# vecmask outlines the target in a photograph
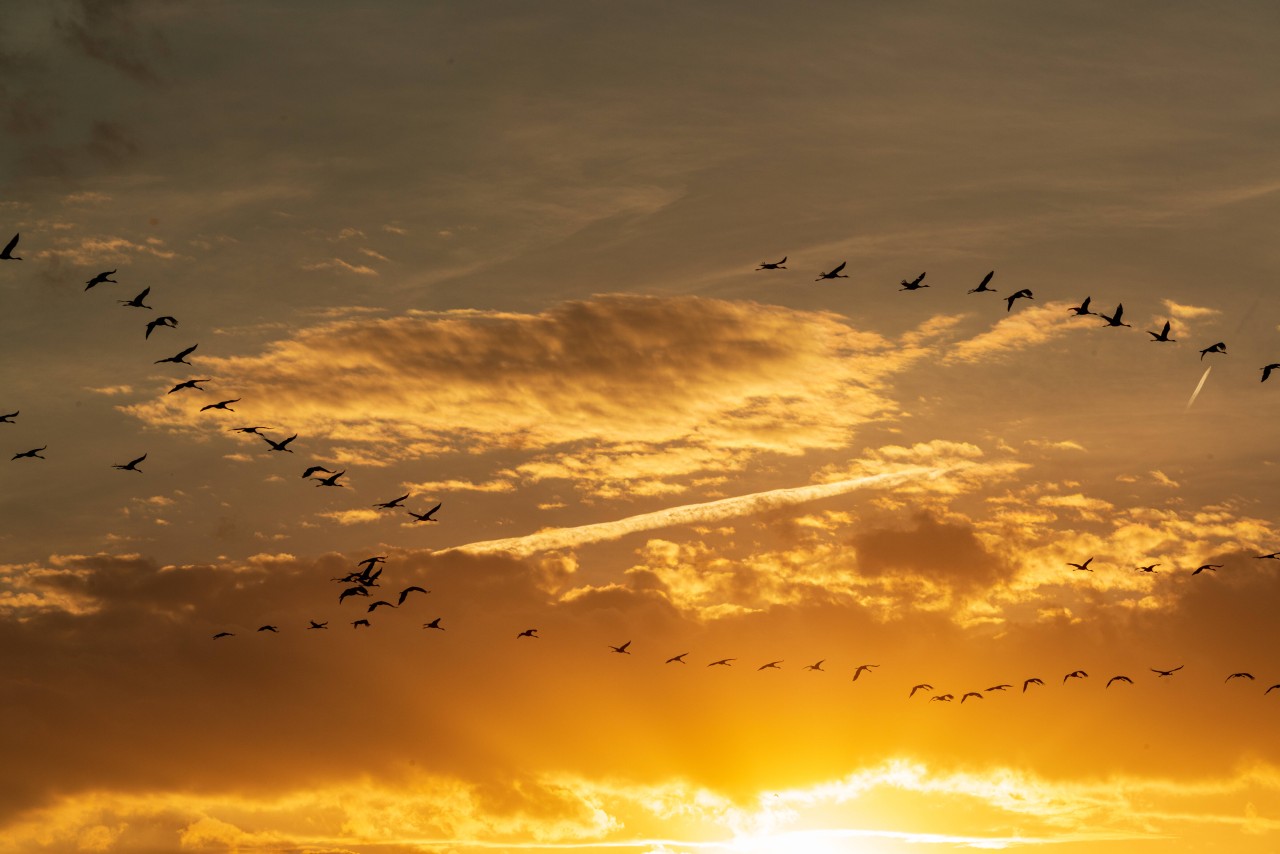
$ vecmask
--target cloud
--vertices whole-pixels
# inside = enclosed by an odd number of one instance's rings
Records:
[[[1044,344],[1072,333],[1079,326],[1064,320],[1068,315],[1069,303],[1055,301],[1043,305],[1019,309],[1001,319],[988,331],[955,344],[942,360],[944,364],[971,363],[1002,357]]]
[[[1172,317],[1177,320],[1184,321],[1217,316],[1221,314],[1220,310],[1207,307],[1203,307],[1186,304],[1181,304],[1169,299],[1163,299],[1162,302]]]
[[[154,83],[158,80],[153,61],[166,53],[165,43],[158,30],[145,24],[148,4],[131,0],[74,0],[63,6],[55,22],[55,29],[65,42],[91,59],[98,61],[140,82]]]
[[[335,270],[363,276],[375,276],[379,275],[376,270],[365,265],[354,265],[336,257],[325,261],[305,264],[300,268],[306,271]]]
[[[181,257],[175,252],[164,248],[164,243],[152,237],[140,243],[118,236],[91,236],[82,238],[59,237],[54,242],[54,246],[34,253],[34,258],[58,261],[63,259],[85,266],[116,263],[127,263],[136,255],[148,255],[165,260],[172,260]]]

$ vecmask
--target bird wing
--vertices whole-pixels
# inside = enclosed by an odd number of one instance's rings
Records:
[[[135,466],[145,460],[148,455],[144,453],[142,456],[133,460],[127,464],[130,467]]]
[[[842,261],[839,265],[832,270],[829,275],[834,275],[842,271],[848,262]]]
[[[20,233],[14,235],[12,239],[7,243],[3,250],[0,250],[0,255],[9,256],[11,252],[16,246],[19,240]]]

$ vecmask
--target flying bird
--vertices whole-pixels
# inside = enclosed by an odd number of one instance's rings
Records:
[[[933,690],[933,686],[926,683],[922,683],[917,685],[913,686],[909,694],[909,698],[914,696],[915,693],[920,690]]]
[[[1179,665],[1178,667],[1167,670],[1163,670],[1155,668],[1149,668],[1152,672],[1157,674],[1161,678],[1170,676],[1174,673],[1182,669],[1186,665]]]
[[[135,307],[149,309],[153,309],[153,307],[145,305],[143,301],[149,293],[151,287],[147,287],[141,292],[133,298],[129,300],[116,300],[121,304],[130,307]]]
[[[236,399],[224,400],[216,403],[205,405],[199,410],[201,412],[212,409],[216,409],[225,410],[231,412],[236,411],[230,407],[229,404],[240,401],[241,397]]]
[[[308,630],[317,629],[327,629],[328,623],[327,621],[321,622],[310,620],[309,623]]]
[[[915,290],[926,287],[930,285],[922,284],[922,280],[926,277],[926,273],[922,272],[920,275],[910,282],[904,279],[900,282],[902,286],[899,290]]]
[[[356,620],[351,623],[354,629],[357,629],[361,626],[367,627],[371,627],[371,623],[366,619],[361,618]]]
[[[173,356],[155,361],[155,364],[170,362],[180,364],[185,364],[190,365],[190,362],[185,361],[185,357],[194,351],[198,347],[197,343]]]
[[[181,390],[188,389],[205,390],[198,384],[213,381],[209,378],[193,379],[179,383],[169,390],[166,394],[171,394]],[[245,430],[245,428],[233,428],[238,430],[242,430],[246,432],[253,432],[253,430]]]
[[[815,671],[824,672],[821,665],[825,662],[825,658],[824,660],[820,660],[814,664],[808,665],[803,668],[805,670],[810,670]]]
[[[229,428],[229,432],[238,432],[248,434],[259,434],[259,431],[266,429],[274,429],[274,428],[262,426],[252,426],[248,427]],[[198,380],[197,382],[209,381],[207,380]]]
[[[234,633],[226,631],[222,631],[212,636],[212,639],[216,640],[221,638],[234,636]]]
[[[948,693],[947,694],[937,695],[930,698],[930,702],[934,701],[947,702],[951,702],[954,698],[952,694]]]
[[[421,522],[434,522],[439,521],[433,518],[435,513],[441,508],[442,504],[439,503],[429,510],[421,514],[414,513],[413,511],[408,511],[408,514]]]
[[[339,604],[341,604],[344,599],[350,596],[369,596],[368,590],[363,587],[352,587],[342,591],[339,597]]]
[[[1083,670],[1077,670],[1066,674],[1063,678],[1063,682],[1065,685],[1066,680],[1072,678],[1084,678],[1089,675]]]
[[[371,571],[376,564],[385,563],[387,556],[374,556],[371,556],[360,561],[355,565],[358,567],[364,567],[365,571]]]
[[[40,455],[39,452],[47,449],[47,445],[23,452],[17,453],[11,458],[11,461],[23,458],[30,458],[47,459]]]
[[[761,262],[757,270],[764,270],[787,269],[784,265],[787,260],[786,255],[778,262]]]
[[[85,291],[90,289],[101,283],[107,282],[116,284],[116,280],[108,278],[118,271],[112,270],[98,273],[92,278],[86,281]]]
[[[325,486],[343,488],[345,485],[336,482],[345,473],[345,469],[337,472],[332,473],[329,477],[321,479],[316,479],[316,483],[317,487],[321,487]]]
[[[1091,301],[1091,297],[1086,297],[1083,301],[1080,306],[1070,308],[1069,311],[1073,312],[1075,316],[1091,315],[1094,314],[1089,307]]]
[[[784,662],[782,660],[778,660],[776,661],[772,661],[761,666],[757,668],[757,671],[761,671],[765,669],[781,669],[779,665]]]
[[[1280,363],[1272,363],[1262,367],[1262,376],[1260,381],[1264,382],[1268,379],[1274,369],[1275,370],[1280,369]]]
[[[731,666],[731,662],[737,659],[733,658],[727,658],[715,661],[714,661],[707,665],[708,667],[715,666]]]
[[[1264,695],[1269,694],[1271,690],[1280,689],[1280,684],[1276,684],[1269,687],[1264,691]]]
[[[1206,354],[1226,354],[1226,346],[1224,342],[1218,342],[1200,351],[1200,358],[1202,361]]]
[[[630,654],[628,648],[631,643],[630,639],[626,642],[619,646],[608,645],[613,652],[619,654]]]
[[[278,633],[278,628],[273,625],[263,625],[256,630],[259,632],[268,631],[274,633]]]
[[[1197,575],[1206,570],[1216,572],[1217,568],[1222,568],[1223,565],[1206,564],[1199,567],[1192,572],[1192,576]]]
[[[1095,557],[1091,557],[1081,564],[1068,562],[1067,565],[1078,571],[1094,571],[1088,566]]]
[[[292,449],[285,447],[299,436],[295,434],[279,442],[274,441],[268,437],[260,434],[256,434],[261,436],[271,447],[270,450],[275,451],[293,452]]]
[[[1152,343],[1159,342],[1163,342],[1176,343],[1176,339],[1171,339],[1169,336],[1171,324],[1167,320],[1159,333],[1148,330],[1148,334],[1154,337]]]
[[[1044,684],[1042,680],[1038,678],[1031,678],[1024,680],[1022,691],[1024,694],[1028,687],[1033,684],[1041,686]]]
[[[1147,566],[1143,566],[1135,567],[1136,571],[1147,573],[1153,573],[1157,570],[1154,568],[1162,564],[1157,563]]]
[[[1034,299],[1032,291],[1024,288],[1016,292],[1006,299],[1007,305],[1007,312],[1011,310],[1014,301],[1021,298]]]
[[[962,705],[965,701],[965,700],[972,697],[980,699],[985,699],[984,694],[977,692],[967,692],[962,695],[961,702]]]
[[[442,618],[438,617],[422,625],[424,629],[430,629],[445,630],[439,624]]]
[[[1106,321],[1106,326],[1115,327],[1130,327],[1130,324],[1124,323],[1121,320],[1123,312],[1123,304],[1120,302],[1115,310],[1114,315],[1108,316],[1103,313],[1099,312],[1098,316]]]
[[[413,585],[401,590],[398,595],[397,606],[403,605],[408,596],[412,592],[420,592],[424,594],[429,594],[429,591],[417,585]]]
[[[15,423],[13,419],[20,414],[20,411],[15,411],[8,414],[0,415],[0,423]]]
[[[686,664],[685,657],[690,653],[686,652],[687,653],[682,653],[667,659],[664,663],[668,664],[671,663],[677,663]]]
[[[1108,680],[1105,687],[1109,688],[1112,683],[1118,681],[1124,682],[1129,684],[1133,684],[1131,679],[1129,677],[1122,675],[1117,675]]]
[[[23,260],[22,258],[13,255],[12,252],[15,249],[20,237],[20,233],[16,233],[0,252],[0,260]]]
[[[147,322],[144,338],[148,339],[153,330],[158,327],[171,328],[175,328],[178,324],[176,318],[169,316],[161,316]]]
[[[845,278],[850,278],[846,275],[844,275],[840,272],[845,268],[847,262],[843,262],[829,272],[821,273],[814,281],[818,281],[826,279]]]
[[[143,455],[125,464],[116,464],[112,466],[114,468],[127,471],[142,472],[136,466],[146,459],[147,455],[145,452]]]
[[[877,664],[864,664],[858,666],[855,671],[851,681],[856,681],[863,672],[881,666]]]
[[[387,600],[377,600],[369,605],[366,612],[371,613],[379,607],[384,606],[395,608],[397,606]]]
[[[539,630],[531,628],[532,629],[527,629],[519,633],[516,637],[518,639],[523,637],[527,637],[535,639],[540,639],[536,632]]]
[[[1233,679],[1240,678],[1245,678],[1252,681],[1256,678],[1251,673],[1245,672],[1239,672],[1229,675],[1223,682],[1227,682]]]
[[[1012,687],[1012,685],[1006,683],[1002,683],[985,689],[986,692],[1004,691],[1005,690]]]
[[[1276,559],[1280,560],[1280,552],[1274,552],[1269,554],[1254,556],[1255,559]]]
[[[994,275],[994,270],[991,271],[985,276],[977,287],[968,291],[969,294],[988,292],[993,292],[996,290],[988,287],[988,285]]]
[[[314,466],[314,465],[307,468],[304,472],[301,477],[305,479],[309,478],[317,472],[333,473],[333,471],[321,466]]]
[[[389,509],[401,507],[403,501],[407,500],[411,496],[407,492],[406,494],[387,502],[377,503],[371,506],[376,508],[385,509]]]

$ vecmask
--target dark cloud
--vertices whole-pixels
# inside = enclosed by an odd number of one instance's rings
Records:
[[[64,42],[90,59],[104,64],[139,82],[156,83],[159,79],[153,63],[166,53],[165,43],[158,29],[146,25],[144,11],[157,4],[136,0],[76,0],[56,19],[55,27]]]
[[[876,577],[906,575],[919,576],[964,591],[989,586],[1012,573],[1001,558],[988,552],[978,539],[970,526],[941,522],[925,512],[915,515],[913,528],[872,530],[855,535],[851,541],[857,552],[857,565],[861,573]]]

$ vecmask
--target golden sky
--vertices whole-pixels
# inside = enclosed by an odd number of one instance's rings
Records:
[[[890,853],[956,849],[1270,853],[1280,837],[1280,578],[1277,461],[1280,377],[1259,381],[1280,355],[1275,228],[1280,197],[1280,11],[1272,4],[1108,3],[286,3],[66,0],[6,10],[0,41],[0,242],[22,235],[0,276],[0,426],[0,852],[273,852],[375,854],[488,851]],[[386,556],[378,586],[339,602],[340,579],[368,556]],[[300,476],[311,465],[342,473],[334,489]],[[1123,303],[1125,329],[1099,319]],[[157,363],[195,344],[189,364]]]

